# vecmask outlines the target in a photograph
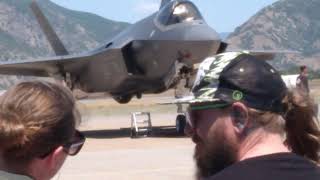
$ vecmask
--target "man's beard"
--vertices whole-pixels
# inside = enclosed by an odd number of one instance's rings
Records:
[[[237,158],[237,152],[236,147],[233,143],[229,142],[227,138],[226,139],[222,132],[218,132],[210,138],[209,142],[203,142],[199,136],[194,135],[193,140],[198,144],[195,151],[194,158],[196,160],[197,170],[197,179],[202,179],[210,177],[236,162]]]

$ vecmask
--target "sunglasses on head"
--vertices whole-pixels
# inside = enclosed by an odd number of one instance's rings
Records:
[[[72,139],[68,142],[62,145],[63,149],[64,152],[71,156],[76,156],[74,155],[78,154],[85,142],[85,137],[80,131],[76,130],[74,135]],[[40,158],[44,158],[48,156],[52,151],[51,149],[51,151],[45,154],[40,156]]]
[[[203,110],[216,109],[223,109],[230,106],[230,104],[228,103],[222,102],[218,102],[220,103],[209,104],[191,105],[188,107],[186,115],[186,119],[188,124],[191,128],[195,128],[196,120],[198,119],[196,114]]]

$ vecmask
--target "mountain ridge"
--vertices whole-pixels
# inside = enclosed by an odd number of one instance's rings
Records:
[[[320,8],[320,1],[314,0],[303,1],[299,0],[280,0],[264,8],[253,16],[246,22],[235,29],[235,31],[228,36],[227,41],[232,49],[254,49],[277,50],[277,49],[284,50],[291,50],[301,52],[301,54],[284,54],[280,55],[271,63],[278,68],[284,70],[300,65],[306,65],[314,70],[320,70],[320,65],[319,61],[320,57],[319,47],[320,49],[320,31],[316,31],[320,28],[320,11],[317,10]]]
[[[29,6],[33,0],[0,0],[0,61],[17,60],[51,56],[55,55],[49,43],[44,35]],[[111,38],[119,33],[131,24],[128,23],[112,21],[91,13],[70,10],[60,6],[48,0],[42,0],[37,2],[58,35],[68,51],[72,54],[83,52],[92,49],[101,45]],[[21,80],[27,79],[26,77],[6,76],[0,76],[0,88],[5,88]]]

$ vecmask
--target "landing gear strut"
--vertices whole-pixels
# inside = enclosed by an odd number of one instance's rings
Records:
[[[186,125],[186,116],[182,114],[179,114],[176,118],[176,130],[178,134],[183,135],[184,135],[184,129]]]
[[[74,82],[73,81],[70,73],[67,73],[66,72],[64,81],[66,85],[71,91],[74,90]]]

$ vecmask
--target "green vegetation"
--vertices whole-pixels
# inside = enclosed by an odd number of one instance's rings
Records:
[[[305,64],[304,63],[314,70],[310,74],[315,77],[319,76],[317,69],[320,69],[319,62],[313,57],[317,57],[319,53],[320,43],[320,0],[310,0],[306,1],[298,0],[282,0],[274,3],[274,4],[263,9],[245,23],[237,28],[229,37],[229,43],[232,44],[233,36],[237,44],[241,44],[236,48],[251,49],[256,49],[262,47],[267,50],[275,50],[279,49],[286,50],[291,50],[301,52],[301,54],[292,59],[292,56],[287,56],[283,55],[271,63],[278,68],[289,72],[293,68],[298,65],[293,63]],[[266,41],[260,38],[258,43],[254,36],[265,37]],[[303,62],[304,58],[315,59],[309,61]],[[239,43],[237,39],[241,39]]]
[[[87,35],[89,37],[100,43],[104,43],[107,39],[113,37],[124,29],[130,25],[128,23],[118,22],[112,21],[90,13],[88,13],[70,10],[57,5],[48,0],[42,0],[38,1],[39,5],[57,32],[64,33],[64,37],[68,37],[70,35],[74,35],[78,33],[77,24],[84,28]],[[31,20],[31,21],[35,21],[35,18],[31,11],[29,6],[32,0],[0,0],[2,2],[15,9],[16,13]],[[11,47],[16,42],[10,42],[5,46]],[[18,41],[12,35],[11,38],[12,41]],[[86,39],[84,39],[82,44],[86,44]],[[81,41],[74,44],[81,45]],[[24,48],[28,48],[25,44],[19,46],[24,46]],[[0,41],[0,45],[4,43],[3,41]],[[9,23],[15,23],[14,21]],[[0,35],[2,33],[0,30]],[[83,38],[83,36],[80,37]],[[0,29],[1,30],[1,25]]]
[[[25,52],[25,53],[33,55],[33,49],[26,44],[14,38],[14,37],[7,33],[0,30],[0,40],[1,44],[5,44],[6,46],[4,48],[0,49],[1,50],[5,53],[4,51],[10,51],[15,50]]]
[[[13,7],[18,11],[22,13],[27,15],[31,15],[31,11],[29,10],[29,6],[32,1],[33,0],[0,0],[0,2],[6,3],[7,4],[12,7]],[[44,1],[46,0],[42,0],[40,1]]]
[[[127,23],[121,22],[117,22],[103,18],[94,14],[90,13],[75,11],[64,8],[53,3],[49,1],[43,1],[40,5],[45,11],[49,19],[52,24],[57,24],[57,25],[62,23],[58,17],[57,19],[57,14],[64,16],[67,21],[64,21],[63,30],[65,33],[69,32],[73,32],[78,24],[82,26],[87,31],[89,36],[101,43],[106,41],[109,38],[117,34],[124,29],[130,25]]]
[[[0,61],[26,59],[33,57],[53,56],[52,51],[39,27],[37,27],[38,24],[30,8],[31,0],[0,0],[0,10],[9,11],[11,12],[3,16],[0,21]],[[69,10],[59,6],[53,3],[49,0],[38,0],[39,5],[55,30],[70,52],[75,53],[82,52],[88,49],[92,49],[98,45],[106,42],[106,40],[113,37],[124,29],[130,25],[127,23],[117,22],[106,19],[93,14]],[[0,76],[0,88],[5,88],[17,81],[18,77],[12,77]]]

